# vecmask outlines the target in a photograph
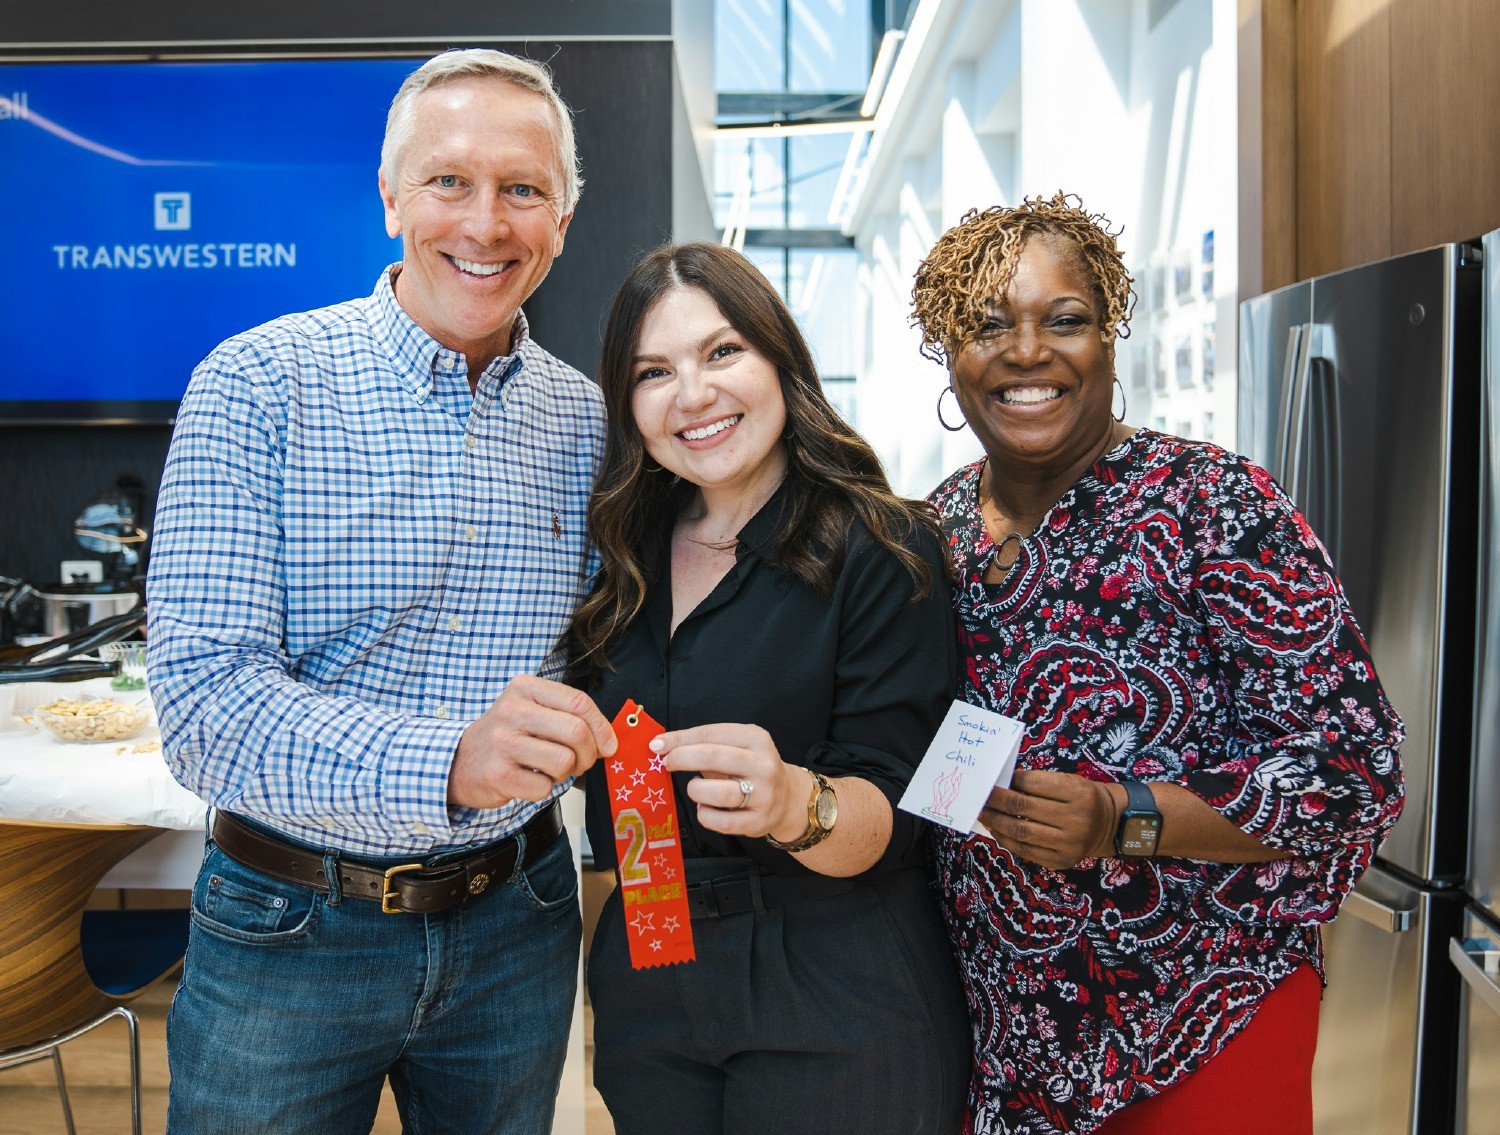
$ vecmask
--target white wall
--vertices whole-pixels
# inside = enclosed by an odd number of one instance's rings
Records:
[[[1121,343],[1118,371],[1128,390],[1128,421],[1229,443],[1233,437],[1235,151],[1235,16],[1233,0],[1179,0],[1151,26],[1151,0],[920,0],[893,71],[843,229],[854,237],[861,261],[852,332],[861,338],[858,427],[874,442],[900,491],[922,495],[953,467],[980,454],[972,435],[944,433],[933,410],[946,373],[917,354],[918,337],[908,324],[912,275],[934,239],[969,209],[1066,189],[1123,228],[1120,243],[1142,294],[1131,339]],[[1203,237],[1213,232],[1215,269],[1208,295],[1202,290]],[[1213,355],[1210,382],[1203,382],[1202,358]],[[1185,275],[1178,296],[1174,269]],[[1179,346],[1185,371],[1178,379]]]
[[[712,5],[696,0],[673,0],[672,13],[674,74],[673,93],[673,240],[714,239],[716,234],[712,210],[712,143],[716,111],[714,72],[714,13]]]

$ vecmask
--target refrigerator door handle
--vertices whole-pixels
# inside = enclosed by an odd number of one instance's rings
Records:
[[[1305,408],[1313,402],[1311,392],[1316,384],[1322,416],[1313,422],[1315,432],[1313,442],[1321,459],[1321,476],[1314,477],[1315,466],[1309,457],[1306,485],[1298,485],[1306,499],[1298,504],[1322,540],[1335,566],[1342,565],[1342,504],[1339,480],[1343,469],[1341,438],[1342,430],[1337,375],[1332,361],[1314,353],[1310,341],[1301,404]],[[1300,456],[1307,452],[1308,440],[1299,424],[1297,436],[1298,479],[1302,481]]]
[[[1303,326],[1302,343],[1289,394],[1283,443],[1287,471],[1283,486],[1299,510],[1306,516],[1310,508],[1309,487],[1304,483],[1309,463],[1305,461],[1307,422],[1313,364],[1313,324]]]
[[[1289,481],[1291,467],[1292,433],[1295,401],[1301,377],[1307,363],[1311,324],[1299,324],[1289,328],[1286,352],[1282,372],[1280,412],[1277,433],[1273,444],[1272,453],[1275,466],[1272,470],[1278,482],[1296,500]]]
[[[1409,909],[1398,909],[1352,890],[1344,897],[1342,909],[1362,920],[1390,933],[1405,933],[1411,930],[1414,911]]]
[[[1463,942],[1457,939],[1450,939],[1448,952],[1451,962],[1477,999],[1493,1012],[1500,1016],[1500,985],[1486,970],[1479,959],[1495,956],[1500,953],[1490,941],[1480,939]]]

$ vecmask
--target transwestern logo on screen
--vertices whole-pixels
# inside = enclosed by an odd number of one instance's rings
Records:
[[[297,251],[295,242],[288,244],[265,242],[192,242],[188,243],[144,243],[104,245],[58,244],[51,246],[59,269],[136,269],[295,268]],[[192,229],[192,195],[186,192],[157,192],[153,198],[153,224],[157,231],[184,231]]]

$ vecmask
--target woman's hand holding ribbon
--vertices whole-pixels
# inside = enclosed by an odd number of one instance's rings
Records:
[[[769,733],[758,725],[718,723],[663,734],[652,741],[649,748],[664,756],[668,771],[698,773],[686,787],[686,794],[698,807],[698,822],[704,827],[724,834],[752,838],[770,835],[787,843],[800,837],[807,829],[807,804],[813,783],[809,772],[783,761]]]

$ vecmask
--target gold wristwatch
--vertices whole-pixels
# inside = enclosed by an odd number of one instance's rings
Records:
[[[830,835],[837,820],[838,806],[836,794],[830,782],[817,772],[808,769],[815,783],[808,803],[808,827],[804,834],[794,841],[784,843],[768,835],[764,838],[772,846],[788,852],[797,852],[809,849],[821,842]]]

